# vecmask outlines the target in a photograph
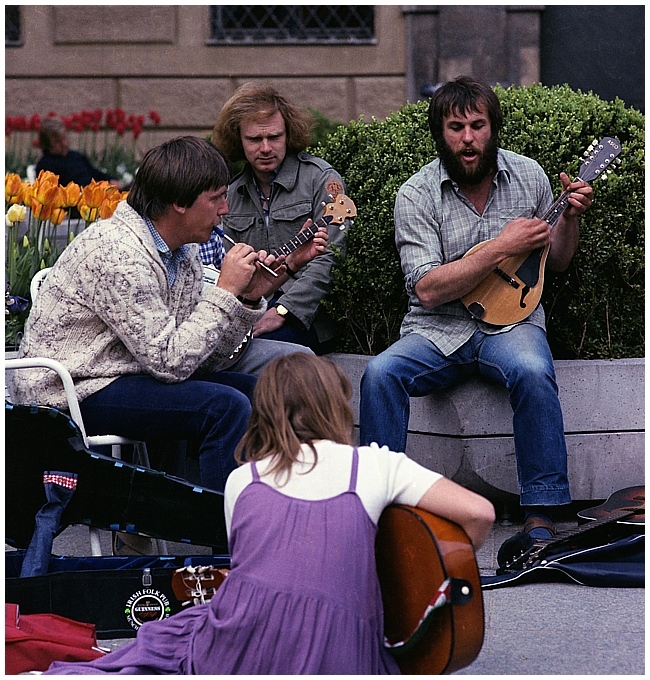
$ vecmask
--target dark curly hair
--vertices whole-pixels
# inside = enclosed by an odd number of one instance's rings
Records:
[[[432,96],[428,112],[429,129],[438,148],[443,136],[443,118],[453,113],[460,114],[465,114],[469,112],[477,112],[482,105],[486,106],[491,126],[492,135],[497,139],[503,122],[503,118],[499,100],[492,88],[485,83],[466,76],[461,76],[446,83],[437,89]]]

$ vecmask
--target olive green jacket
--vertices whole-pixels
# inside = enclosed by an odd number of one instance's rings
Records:
[[[316,222],[323,217],[324,204],[329,204],[337,193],[346,193],[342,177],[324,160],[302,152],[285,158],[274,181],[270,201],[269,227],[267,231],[259,198],[253,180],[252,170],[248,164],[233,180],[228,189],[228,215],[223,217],[223,230],[237,242],[247,243],[257,250],[272,252],[288,242],[299,232],[309,217]],[[296,277],[283,284],[279,302],[308,329],[313,326],[321,343],[336,335],[335,326],[320,304],[329,291],[331,275],[336,259],[332,246],[345,257],[345,231],[333,224],[329,228],[329,246],[326,252],[316,257],[299,271]]]

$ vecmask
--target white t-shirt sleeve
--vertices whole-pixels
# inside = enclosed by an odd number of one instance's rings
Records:
[[[250,462],[235,469],[227,478],[224,490],[224,512],[227,535],[230,536],[230,532],[233,510],[237,499],[243,489],[252,482],[252,472]]]
[[[376,444],[366,447],[359,447],[359,474],[357,484],[357,492],[372,520],[376,523],[385,507],[393,503],[412,506],[416,506],[426,492],[442,475],[426,468],[409,458],[405,454],[391,451],[386,447],[379,448]]]

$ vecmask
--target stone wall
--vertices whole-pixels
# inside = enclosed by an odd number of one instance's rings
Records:
[[[644,484],[644,359],[623,359],[622,360],[556,361],[555,366],[565,424],[570,484],[573,500],[604,499],[618,489]],[[497,501],[515,502],[518,490],[512,433],[512,414],[506,390],[476,378],[438,395],[412,399],[406,453],[426,467],[440,472],[460,483]],[[359,383],[369,356],[334,354],[330,356],[344,368],[352,383],[354,391],[352,402],[358,426]]]

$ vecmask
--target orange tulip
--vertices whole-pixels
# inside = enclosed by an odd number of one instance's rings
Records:
[[[52,205],[57,198],[59,193],[58,176],[42,170],[32,188],[32,201],[36,201],[44,205]]]
[[[117,196],[113,197],[107,197],[102,204],[99,209],[99,215],[101,219],[107,219],[111,217],[115,211],[118,204],[121,200],[121,196],[119,192],[117,192]]]
[[[5,202],[11,205],[21,202],[23,188],[23,184],[19,175],[15,173],[5,173]]]
[[[46,205],[39,202],[36,198],[32,198],[31,202],[31,206],[33,217],[41,221],[45,221],[49,220],[51,216],[54,209],[54,205]]]
[[[81,192],[80,204],[92,208],[99,208],[105,197],[107,187],[111,187],[109,183],[104,181],[98,182],[92,180],[90,184],[83,188]]]
[[[60,207],[57,208],[53,208],[52,212],[49,219],[53,226],[57,226],[61,224],[67,215],[67,211]]]
[[[62,207],[76,207],[78,203],[81,196],[81,187],[77,184],[71,181],[68,185],[62,188],[64,196]]]

